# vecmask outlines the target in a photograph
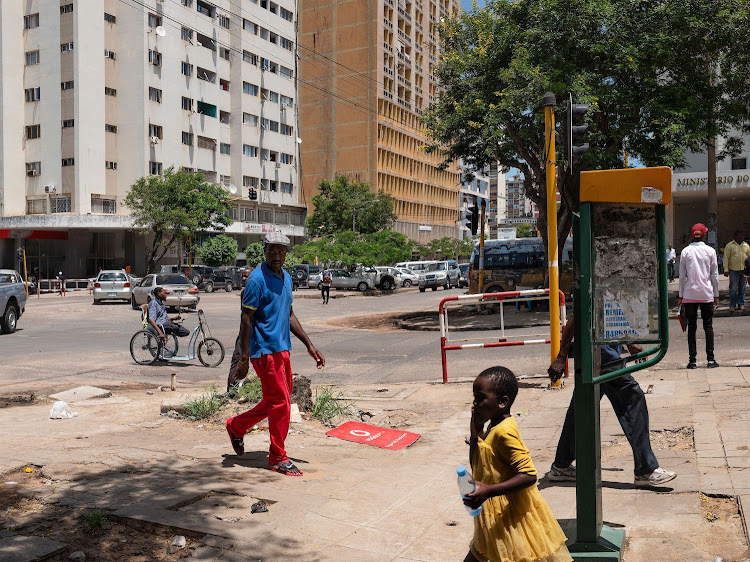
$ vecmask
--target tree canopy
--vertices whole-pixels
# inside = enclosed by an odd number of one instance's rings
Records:
[[[523,171],[525,194],[540,207],[540,224],[546,223],[544,119],[540,101],[547,90],[556,95],[558,121],[569,91],[575,103],[588,103],[592,106],[587,115],[589,151],[584,155],[576,170],[624,168],[624,149],[647,165],[682,166],[686,150],[704,150],[712,136],[726,137],[719,158],[738,152],[742,135],[750,131],[750,43],[741,39],[750,27],[750,9],[746,0],[490,0],[488,4],[442,22],[439,36],[444,51],[435,72],[443,91],[424,117],[433,142],[427,150],[446,150],[448,161],[462,158],[473,169],[481,169],[496,159],[504,169],[517,168]],[[566,163],[559,158],[557,185],[563,199],[558,212],[558,244],[563,242],[570,228],[579,197],[578,175],[565,174]]]
[[[263,246],[263,242],[255,242],[248,245],[245,250],[247,267],[253,268],[265,260],[265,255]]]
[[[516,237],[519,238],[531,237],[535,234],[531,223],[521,223],[516,226]]]
[[[345,176],[339,175],[334,178],[333,182],[323,181],[319,184],[318,192],[312,199],[315,210],[307,219],[306,224],[312,236],[324,236],[351,229],[363,234],[370,234],[391,228],[396,216],[393,211],[393,204],[391,196],[383,191],[373,192],[369,183],[352,180]]]
[[[176,242],[186,240],[201,232],[212,230],[223,231],[231,222],[228,213],[227,192],[219,185],[207,182],[202,174],[177,171],[172,166],[161,174],[141,177],[132,185],[125,199],[125,204],[129,209],[136,228],[143,235],[153,235],[151,246],[146,248],[146,273],[153,272],[156,264]]]
[[[468,259],[476,242],[474,239],[464,240],[460,240],[456,238],[448,237],[432,240],[425,245],[421,245],[417,247],[421,257],[430,260],[434,259],[439,260],[451,259],[460,260],[462,257]]]
[[[225,233],[217,236],[205,239],[197,250],[198,255],[204,264],[208,266],[215,267],[233,264],[238,254],[236,241]]]
[[[305,262],[312,263],[316,257],[322,263],[339,263],[346,266],[357,264],[362,264],[367,266],[389,264],[410,259],[413,246],[413,242],[402,234],[387,230],[368,234],[357,235],[351,231],[343,231],[336,234],[309,241],[293,247],[290,253],[291,257],[289,261],[294,263]]]

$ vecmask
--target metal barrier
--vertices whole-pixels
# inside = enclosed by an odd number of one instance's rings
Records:
[[[61,287],[61,282],[56,279],[40,279],[38,282],[38,293],[60,292]]]
[[[88,279],[66,279],[64,282],[64,288],[66,292],[71,291],[73,292],[78,291],[84,291],[89,290],[90,283]]]
[[[443,383],[447,383],[447,364],[446,351],[476,348],[489,348],[539,344],[549,344],[551,340],[547,337],[541,340],[541,336],[550,334],[524,334],[536,339],[507,340],[505,332],[505,323],[503,309],[503,304],[508,301],[512,302],[540,300],[548,301],[549,289],[528,290],[451,296],[442,299],[439,305],[439,319],[441,335],[440,339],[443,376]],[[489,300],[499,302],[500,306],[500,337],[497,341],[477,343],[458,343],[471,341],[470,339],[454,340],[448,340],[448,313],[446,304],[453,301],[458,302],[475,301],[480,302]],[[563,291],[559,291],[561,331],[567,322],[565,304],[565,296]],[[565,376],[568,377],[568,369],[566,360]]]

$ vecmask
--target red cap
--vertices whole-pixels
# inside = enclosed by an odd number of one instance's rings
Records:
[[[692,235],[695,237],[701,237],[705,235],[708,231],[707,227],[704,224],[700,223],[696,223],[691,229]]]

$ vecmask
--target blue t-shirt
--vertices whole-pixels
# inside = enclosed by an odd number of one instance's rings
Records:
[[[242,307],[254,310],[250,339],[249,354],[250,358],[257,358],[262,355],[291,350],[290,325],[290,314],[292,302],[292,279],[284,269],[281,276],[274,273],[264,262],[257,267],[253,270],[246,283],[242,297]]]

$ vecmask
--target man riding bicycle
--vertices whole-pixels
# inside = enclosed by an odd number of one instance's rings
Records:
[[[178,337],[188,336],[190,332],[182,325],[174,323],[173,320],[179,319],[180,315],[170,318],[168,317],[164,303],[167,297],[167,290],[162,287],[156,287],[153,291],[154,298],[148,305],[148,322],[156,332],[161,341],[165,342],[167,333],[174,334]]]

